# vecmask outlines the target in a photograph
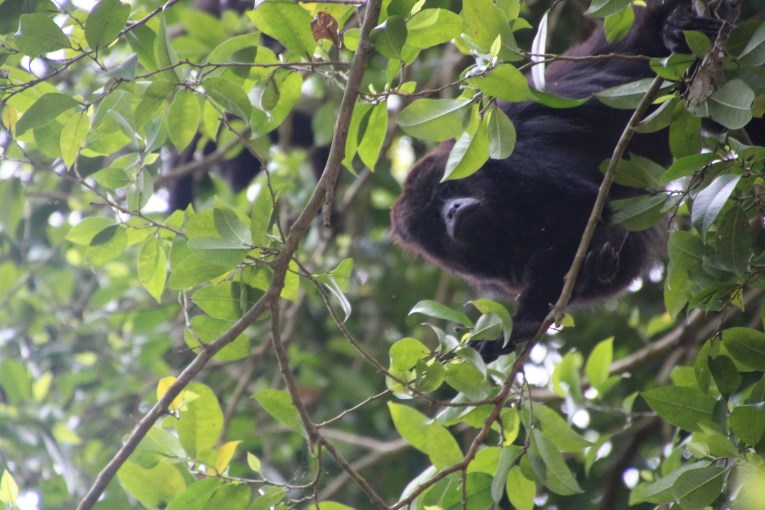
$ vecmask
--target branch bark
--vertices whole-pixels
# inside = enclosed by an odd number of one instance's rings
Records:
[[[339,175],[352,112],[359,94],[361,81],[373,48],[369,36],[379,16],[381,0],[371,0],[367,7],[357,51],[351,63],[348,81],[341,104],[328,160],[323,173],[304,209],[292,226],[282,249],[273,262],[273,276],[268,290],[231,328],[218,338],[205,346],[192,362],[184,369],[175,382],[136,425],[122,446],[102,470],[78,506],[78,510],[88,510],[92,508],[116,474],[151,428],[167,411],[168,406],[217,353],[232,341],[267,310],[276,311],[290,261],[324,202],[328,182],[334,183]],[[334,449],[329,445],[325,445],[331,454]]]

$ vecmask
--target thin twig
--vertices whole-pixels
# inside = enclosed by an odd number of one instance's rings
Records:
[[[323,174],[300,215],[293,225],[280,253],[274,260],[272,280],[266,293],[227,331],[211,343],[204,345],[197,356],[182,372],[174,383],[150,410],[141,419],[130,434],[123,445],[97,476],[96,480],[78,506],[78,510],[90,510],[113,478],[157,420],[165,414],[169,405],[218,352],[230,343],[250,325],[268,310],[278,315],[278,302],[290,261],[324,201],[328,180],[335,181],[339,173],[352,111],[359,94],[360,85],[372,48],[369,36],[379,16],[381,0],[374,0],[369,2],[356,54],[352,59],[347,87],[342,100],[329,157]],[[351,467],[329,443],[321,442],[343,468],[347,470],[369,497],[383,508],[387,507],[368,485]]]
[[[635,132],[635,128],[645,115],[657,94],[663,81],[662,77],[656,76],[631,117],[616,145],[599,189],[598,194],[570,269],[565,278],[565,283],[559,299],[544,322],[540,330],[545,331],[553,322],[559,324],[566,308],[571,299],[576,280],[583,263],[596,228],[600,221],[617,168]]]

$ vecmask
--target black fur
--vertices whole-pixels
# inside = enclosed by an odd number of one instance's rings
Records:
[[[477,346],[487,361],[511,350],[513,343],[531,336],[557,300],[595,199],[602,176],[598,166],[609,158],[632,112],[612,109],[593,98],[575,109],[551,109],[535,102],[500,105],[516,126],[517,140],[514,152],[506,160],[489,160],[478,172],[465,179],[440,183],[452,143],[443,143],[415,164],[406,180],[404,192],[391,212],[393,234],[398,243],[466,279],[481,292],[518,299],[511,345],[503,347],[501,341],[485,342]],[[598,226],[574,290],[573,305],[593,303],[622,291],[632,281],[644,273],[661,250],[663,235],[658,227],[639,232],[629,232],[620,226],[610,223],[607,210]],[[651,1],[646,9],[638,9],[635,24],[627,38],[612,46],[606,42],[602,30],[597,30],[588,40],[566,53],[571,56],[614,53],[663,57],[684,47],[683,30],[715,31],[717,23],[690,15],[690,2],[677,1]],[[653,75],[645,62],[614,59],[598,61],[558,61],[547,67],[546,91],[570,98],[583,98],[610,87]],[[627,151],[667,165],[671,160],[666,131],[635,135]],[[609,199],[627,198],[641,192],[616,185],[612,188]]]

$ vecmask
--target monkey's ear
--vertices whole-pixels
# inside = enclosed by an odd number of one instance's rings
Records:
[[[689,31],[697,31],[703,33],[713,42],[722,26],[723,21],[715,18],[700,17],[692,14],[690,2],[686,5],[682,5],[673,10],[667,18],[665,22],[662,34],[662,39],[668,51],[675,53],[692,53],[688,45],[686,36],[684,32]]]

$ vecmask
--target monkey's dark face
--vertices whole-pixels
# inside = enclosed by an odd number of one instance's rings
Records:
[[[441,182],[451,146],[446,143],[424,157],[413,166],[406,180],[403,193],[392,209],[391,216],[393,235],[399,244],[450,270],[456,271],[464,276],[480,279],[507,278],[507,252],[503,253],[507,234],[507,222],[503,221],[496,207],[492,207],[500,198],[489,179],[486,170],[482,170],[465,179]]]

